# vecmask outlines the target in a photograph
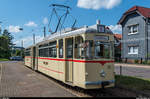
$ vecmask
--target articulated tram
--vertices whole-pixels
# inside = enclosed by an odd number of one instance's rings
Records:
[[[89,26],[85,26],[81,28],[75,28],[67,29],[63,31],[52,34],[44,39],[43,41],[36,44],[25,49],[25,65],[33,69],[34,70],[41,72],[57,80],[62,81],[62,82],[73,86],[77,86],[86,89],[95,89],[105,87],[105,88],[109,87],[113,87],[115,82],[114,73],[114,38],[113,34],[110,29],[105,26],[106,25],[96,24],[97,25]]]

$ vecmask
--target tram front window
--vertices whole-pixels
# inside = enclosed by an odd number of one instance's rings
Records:
[[[109,43],[95,42],[95,58],[105,58],[109,59],[111,55],[109,54],[111,54],[110,50],[111,52],[110,47],[111,47]]]

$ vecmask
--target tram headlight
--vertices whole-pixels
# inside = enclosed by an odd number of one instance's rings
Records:
[[[88,73],[86,71],[85,75],[88,76]]]
[[[101,69],[100,74],[101,77],[105,77],[106,75],[106,74],[103,69],[102,71]]]

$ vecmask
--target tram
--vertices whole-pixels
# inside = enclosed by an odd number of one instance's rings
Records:
[[[36,44],[25,49],[25,65],[29,67],[34,70],[41,72],[57,80],[61,81],[66,84],[79,87],[86,89],[96,89],[104,87],[106,88],[110,87],[114,87],[115,80],[114,75],[115,77],[114,70],[114,37],[112,32],[107,26],[96,23],[98,24],[91,26],[85,26],[81,28],[72,28],[68,29],[55,33],[52,34],[44,39],[43,41]]]

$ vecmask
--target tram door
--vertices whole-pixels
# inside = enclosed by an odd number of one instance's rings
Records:
[[[35,70],[35,63],[36,51],[36,47],[33,47],[33,56],[32,58],[33,62],[32,60],[33,64],[32,62],[33,66],[33,70]]]
[[[35,47],[35,52],[34,50],[35,56],[34,57],[35,63],[34,70],[38,70],[38,57],[37,59],[38,56],[37,51],[38,53],[38,49],[39,48]]]
[[[66,56],[67,60],[68,60],[70,61],[66,61],[66,78],[67,82],[68,82],[72,83],[73,81],[73,61],[70,60],[73,60],[73,40],[74,39],[70,38],[66,40]]]

